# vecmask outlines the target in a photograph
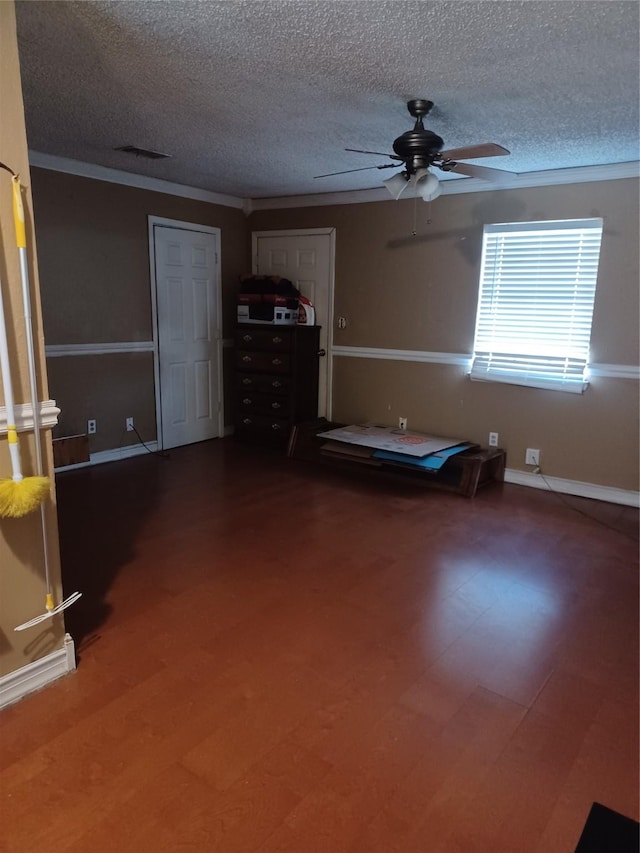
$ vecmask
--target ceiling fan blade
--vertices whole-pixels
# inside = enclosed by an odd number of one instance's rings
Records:
[[[504,183],[509,183],[516,176],[515,173],[477,165],[462,163],[452,163],[443,167],[439,167],[444,171],[450,171],[455,173],[483,179],[497,184]]]
[[[395,155],[388,154],[383,152],[369,151],[356,149],[347,148],[343,150],[350,152],[369,154],[373,155],[389,157],[389,158],[402,161],[402,158]]]
[[[368,167],[364,167],[336,172],[317,176],[314,176],[314,179],[318,178],[322,178],[354,172],[372,169],[376,169],[397,168],[399,164],[393,163],[392,164],[388,164]]]
[[[439,156],[446,160],[447,159],[456,160],[509,155],[510,151],[500,145],[493,143],[485,143],[476,145],[441,151]]]

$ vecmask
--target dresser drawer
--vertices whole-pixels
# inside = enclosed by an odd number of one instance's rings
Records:
[[[238,390],[236,401],[237,412],[241,419],[244,413],[255,414],[264,414],[271,415],[275,417],[288,417],[290,412],[290,402],[286,396],[277,396],[255,392],[247,392]]]
[[[238,391],[255,391],[274,394],[288,395],[290,390],[291,384],[290,377],[285,375],[274,375],[241,373],[236,374],[235,384]]]
[[[259,434],[265,437],[282,440],[288,437],[290,430],[290,420],[287,418],[279,418],[259,414],[238,412],[238,416],[235,429],[241,432]]]
[[[236,332],[236,345],[237,349],[246,350],[259,350],[274,351],[278,352],[291,350],[292,342],[292,337],[290,331],[285,331],[271,328],[267,329],[252,329],[248,330],[238,329]]]
[[[291,366],[291,358],[289,352],[266,352],[239,350],[236,353],[236,366],[239,370],[251,372],[254,371],[286,374],[290,372]]]
[[[232,358],[234,363],[234,433],[239,440],[273,446],[286,446],[293,424],[317,417],[318,405],[318,385],[319,327],[242,324],[236,328],[234,335],[235,348]]]

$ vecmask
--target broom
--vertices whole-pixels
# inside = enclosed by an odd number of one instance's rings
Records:
[[[48,492],[48,478],[43,477],[43,459],[41,439],[40,409],[35,362],[35,353],[30,294],[30,288],[26,242],[26,232],[24,212],[21,195],[21,183],[18,175],[8,169],[12,176],[13,198],[13,213],[16,243],[19,253],[29,372],[31,403],[34,428],[34,440],[37,477],[32,479],[45,480]],[[44,613],[18,626],[14,630],[21,631],[38,624],[64,610],[80,598],[82,593],[76,592],[55,607],[49,567],[48,542],[46,516],[46,510],[42,502],[40,506],[46,591]]]
[[[2,293],[2,285],[0,281],[0,370],[4,392],[7,421],[7,434],[12,472],[11,479],[0,479],[0,517],[21,517],[37,508],[49,492],[49,479],[42,476],[24,477],[22,473],[19,443],[16,425],[7,338],[7,333]]]

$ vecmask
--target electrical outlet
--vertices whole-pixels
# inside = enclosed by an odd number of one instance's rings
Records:
[[[126,430],[129,431],[134,431],[134,419],[133,417],[129,417],[127,418],[126,419]]]
[[[92,435],[96,433],[97,431],[97,424],[95,419],[89,419],[87,422],[87,433],[88,435]]]
[[[540,450],[538,449],[527,448],[525,458],[525,464],[535,466],[540,466]]]
[[[401,430],[406,430],[407,428],[407,418],[403,417],[400,417],[398,421],[398,425]]]
[[[490,432],[489,435],[489,446],[494,447],[498,447],[499,437],[497,432]]]

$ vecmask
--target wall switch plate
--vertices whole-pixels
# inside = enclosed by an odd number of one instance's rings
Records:
[[[538,449],[527,448],[525,458],[525,464],[529,465],[538,466],[540,465],[540,450]]]
[[[498,447],[499,437],[498,433],[496,432],[490,432],[489,435],[489,446],[494,447]]]
[[[400,417],[398,421],[399,428],[402,430],[406,430],[407,428],[407,418],[403,417]]]
[[[97,424],[95,419],[89,419],[87,422],[87,433],[88,435],[92,435],[96,433],[97,431]]]
[[[134,419],[133,417],[129,417],[127,418],[126,419],[126,430],[129,431],[134,431]]]

